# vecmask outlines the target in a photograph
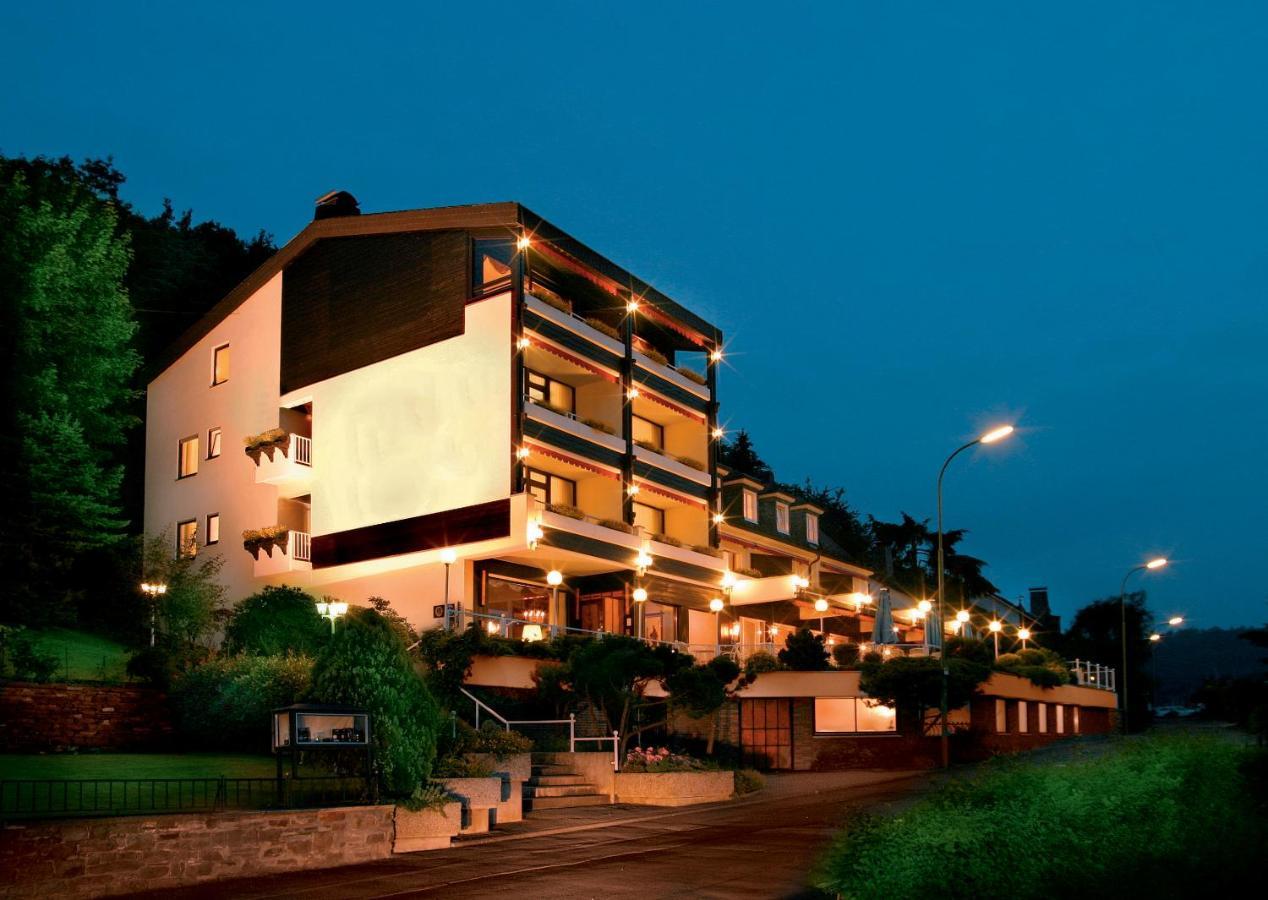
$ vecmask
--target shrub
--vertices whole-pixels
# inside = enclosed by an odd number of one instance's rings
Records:
[[[615,429],[603,421],[590,418],[583,418],[580,422],[596,430],[612,435],[616,433]]]
[[[20,626],[12,627],[0,626],[5,629],[3,640],[9,664],[16,679],[45,683],[52,679],[59,666],[59,660],[54,656],[41,653],[30,633]]]
[[[532,290],[532,294],[548,305],[566,314],[572,315],[572,304],[557,295],[538,286],[534,286]]]
[[[706,544],[695,544],[690,548],[696,552],[716,558],[722,558],[724,552],[720,549]]]
[[[629,534],[633,534],[633,527],[627,523],[620,520],[612,519],[602,519],[597,523],[601,526],[609,528]]]
[[[311,682],[313,665],[311,657],[298,655],[280,656],[242,656],[214,658],[177,678],[171,694],[180,736],[193,748],[210,748],[265,752],[271,744],[271,713],[276,709],[299,701],[307,694]]]
[[[815,634],[803,626],[785,640],[785,648],[779,651],[778,658],[783,665],[795,671],[817,671],[829,669],[829,654],[826,648],[825,636]]]
[[[664,452],[662,447],[650,441],[643,439],[635,439],[634,444],[639,447],[659,454]]]
[[[594,329],[611,338],[618,341],[622,340],[622,336],[616,328],[597,318],[592,317],[588,317],[583,320]]]
[[[683,754],[675,753],[664,747],[634,748],[628,751],[621,771],[636,773],[705,771],[717,771],[718,765],[711,761],[702,760]]]
[[[669,535],[654,533],[649,536],[651,540],[660,543],[675,547],[683,547],[683,541]]]
[[[1014,653],[1002,653],[995,659],[995,667],[1002,670],[1007,670],[1015,668],[1021,664],[1021,659],[1019,655]]]
[[[553,503],[546,506],[548,510],[560,515],[579,520],[583,520],[586,517],[584,511],[575,506],[559,503]]]
[[[652,347],[644,345],[640,352],[644,355],[663,366],[669,366],[668,358],[664,354]]]
[[[352,609],[315,663],[311,696],[314,701],[364,708],[370,713],[376,767],[382,787],[393,796],[409,797],[426,782],[435,760],[437,732],[440,725],[440,711],[421,677],[416,673],[400,633],[383,615],[372,609]]]
[[[1258,880],[1265,837],[1265,820],[1255,814],[1239,765],[1248,752],[1226,740],[1185,737],[1143,739],[1139,744],[1121,744],[1108,756],[1051,766],[1024,761],[994,764],[975,783],[950,783],[932,797],[894,817],[862,820],[835,841],[813,880],[828,893],[862,899],[942,895],[953,877],[954,896],[989,898],[1115,897],[1130,896],[1170,898],[1240,894]]]
[[[707,385],[707,377],[693,369],[685,366],[678,366],[676,371],[689,380],[699,385],[703,386]]]
[[[290,652],[315,655],[329,638],[329,627],[317,612],[314,598],[298,588],[292,587],[266,586],[259,592],[246,598],[233,612],[226,628],[224,648],[227,653],[273,656]]]
[[[762,673],[776,671],[785,668],[774,655],[761,650],[750,655],[745,662],[744,670],[746,678],[750,681]]]
[[[736,795],[741,796],[759,791],[765,787],[766,781],[764,776],[758,771],[751,769],[739,769],[734,772]]]
[[[858,664],[860,653],[859,645],[854,643],[841,643],[834,646],[832,652],[832,657],[835,664],[841,668],[849,668]]]
[[[995,661],[995,668],[1027,679],[1039,687],[1053,687],[1068,683],[1071,679],[1068,669],[1063,659],[1056,652],[1043,648],[1028,648],[1016,653],[1003,653]]]

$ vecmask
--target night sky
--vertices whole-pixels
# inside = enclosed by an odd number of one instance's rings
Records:
[[[843,485],[854,507],[881,518],[933,516],[935,475],[945,455],[990,423],[1017,422],[1019,438],[957,459],[946,492],[948,526],[971,529],[962,550],[989,560],[988,574],[1010,598],[1045,584],[1059,613],[1115,591],[1125,570],[1155,553],[1174,558],[1169,571],[1140,577],[1156,614],[1184,613],[1195,626],[1263,623],[1268,587],[1264,586],[1268,240],[1268,7],[1260,3],[1151,3],[635,4],[445,3],[434,13],[306,2],[286,12],[266,4],[219,4],[211,15],[155,4],[130,9],[53,3],[9,5],[0,34],[0,152],[113,157],[129,178],[123,194],[143,211],[157,212],[163,197],[250,234],[263,227],[284,243],[311,218],[312,199],[332,187],[353,191],[367,211],[517,199],[719,325],[729,337],[722,418],[748,430],[782,479]]]

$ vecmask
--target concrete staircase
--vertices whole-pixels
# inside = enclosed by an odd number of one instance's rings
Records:
[[[609,801],[609,796],[598,792],[597,788],[567,766],[551,762],[551,754],[534,753],[532,761],[532,776],[523,786],[523,807],[525,812],[535,810],[596,805],[606,805]]]

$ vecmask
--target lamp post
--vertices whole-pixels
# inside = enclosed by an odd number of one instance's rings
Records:
[[[715,632],[718,636],[718,640],[720,645],[721,635],[720,614],[726,604],[721,598],[715,597],[710,599],[709,604],[709,609],[715,614]]]
[[[637,586],[632,593],[632,598],[635,603],[635,624],[636,636],[641,639],[643,638],[643,613],[644,605],[648,598],[648,592],[643,586]]]
[[[550,615],[556,621],[560,620],[558,605],[558,589],[563,580],[563,574],[557,570],[551,570],[547,575],[547,582],[551,589],[551,608]],[[552,621],[550,628],[552,636],[555,634],[555,625]]]
[[[991,620],[988,627],[993,636],[994,644],[994,655],[997,660],[999,653],[999,636],[1002,629],[1002,623],[998,620]]]
[[[444,630],[449,632],[451,625],[449,592],[450,588],[450,568],[456,559],[456,552],[451,548],[443,548],[440,554],[440,558],[444,566]]]
[[[1159,684],[1157,674],[1157,651],[1151,651],[1151,675],[1153,683],[1153,689],[1155,693]],[[1171,617],[1167,621],[1167,625],[1172,628],[1178,627],[1184,623],[1184,617],[1176,615]],[[1163,640],[1163,635],[1156,632],[1149,635],[1149,640],[1151,643],[1158,644]]]
[[[1007,437],[1015,431],[1013,425],[1005,425],[996,428],[961,446],[948,456],[940,469],[937,482],[937,614],[934,626],[939,629],[939,649],[942,660],[940,716],[941,720],[941,752],[943,768],[949,767],[949,725],[948,692],[949,674],[948,661],[943,645],[942,624],[945,618],[946,602],[944,590],[944,567],[943,512],[942,487],[944,476],[951,462],[962,452],[979,444],[992,444]]]
[[[1027,649],[1028,640],[1030,639],[1031,633],[1029,629],[1025,627],[1021,627],[1018,632],[1018,636],[1022,643],[1023,650]]]
[[[348,603],[340,601],[327,601],[323,600],[316,603],[316,608],[320,616],[329,619],[331,624],[331,633],[334,634],[336,619],[345,615],[348,609]]]
[[[168,586],[164,583],[143,582],[140,586],[141,591],[149,598],[150,612],[150,647],[154,648],[156,641],[156,614],[158,598],[166,593]]]
[[[1128,684],[1127,657],[1128,647],[1125,598],[1128,581],[1135,572],[1158,570],[1166,566],[1169,561],[1163,557],[1158,557],[1128,570],[1123,579],[1120,588],[1120,628],[1122,669],[1118,685],[1121,711],[1121,730],[1124,735],[1128,733]]]

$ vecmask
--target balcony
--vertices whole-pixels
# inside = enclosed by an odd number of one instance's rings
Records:
[[[256,437],[265,439],[257,444],[248,444],[246,451],[256,463],[255,483],[268,484],[277,487],[280,497],[291,498],[310,493],[312,474],[312,439],[306,436],[275,430]]]
[[[259,578],[274,576],[290,572],[311,570],[311,534],[305,531],[290,530],[282,526],[271,526],[266,528],[244,532],[244,548],[254,556],[253,575]]]
[[[614,374],[619,373],[624,355],[624,342],[618,337],[613,337],[600,327],[602,323],[594,324],[579,316],[530,294],[525,297],[524,327],[531,335],[544,340],[566,352],[572,353],[598,364]]]
[[[625,442],[622,438],[589,424],[576,414],[535,402],[531,398],[525,397],[524,409],[527,420],[540,424],[543,428],[526,428],[526,436],[559,446],[563,450],[588,449],[583,445],[577,445],[575,438],[610,452],[599,454],[599,458],[609,465],[620,465],[619,456],[625,453]]]
[[[707,489],[713,482],[708,472],[682,462],[663,451],[636,444],[634,451],[636,461],[643,463],[652,468],[673,476],[667,479],[648,469],[636,466],[636,472],[642,476],[664,484],[668,487],[678,487],[693,495],[700,495],[700,491],[692,487],[692,484]]]
[[[703,384],[664,362],[636,349],[634,353],[635,365],[650,375],[651,379],[641,378],[639,373],[635,372],[635,380],[647,384],[672,399],[683,401],[693,406],[698,406],[696,400],[708,402],[709,394],[707,384]],[[656,379],[673,388],[669,391],[663,386],[657,386]]]

